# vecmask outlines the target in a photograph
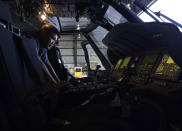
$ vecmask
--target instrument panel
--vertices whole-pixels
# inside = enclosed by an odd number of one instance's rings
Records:
[[[123,60],[124,59],[119,59],[115,67],[115,70],[118,70],[120,67]]]
[[[138,83],[146,83],[148,80],[150,76],[150,72],[151,73],[154,66],[157,60],[158,56],[157,54],[151,54],[153,55],[148,55],[141,57],[139,61],[136,65],[136,76],[133,77],[133,80]]]
[[[126,57],[123,59],[124,58],[119,59],[117,63],[114,68],[115,71],[122,71],[126,66],[127,68],[129,64],[132,58],[133,57]]]
[[[160,51],[158,52],[153,52],[155,53],[150,52],[150,54],[148,54],[141,56],[129,57],[131,56],[126,57],[123,59],[118,61],[119,64],[117,64],[115,69],[119,70],[122,75],[123,72],[121,71],[125,68],[123,67],[132,68],[130,67],[135,68],[135,75],[132,76],[131,81],[135,83],[145,85],[150,84],[154,84],[156,85],[165,87],[170,86],[172,87],[174,84],[179,83],[180,78],[181,74],[181,70],[180,66],[178,66],[169,54],[170,53],[166,53],[166,51]]]
[[[145,56],[140,60],[138,65],[136,69],[137,73],[147,74],[151,72],[151,70],[153,67],[155,63],[157,58],[157,54],[153,54],[155,55],[149,55]]]
[[[129,83],[130,84],[134,85],[136,87],[156,89],[159,87],[162,87],[162,89],[170,87],[179,87],[180,83],[179,80],[181,72],[181,68],[177,65],[169,54],[165,52],[153,52],[155,53],[150,53],[145,55],[137,56],[131,57],[133,56],[128,56],[124,58],[119,59],[117,63],[114,68],[114,71],[107,78],[106,84],[105,84],[99,80],[98,82],[85,83],[76,87],[70,88],[71,90],[76,92],[88,90],[86,91],[102,91],[108,87],[113,87],[115,84],[110,82],[115,82],[116,85],[117,86],[118,86],[116,83],[121,82],[125,76],[126,75],[132,74]],[[113,79],[108,79],[111,77]],[[108,80],[109,82],[110,84],[108,84]],[[130,73],[133,72],[134,70],[134,73]],[[103,80],[103,76],[102,79],[100,80]]]
[[[124,69],[123,68],[128,66],[129,62],[131,61],[131,57],[125,57],[120,67],[120,69]]]
[[[158,67],[155,72],[154,71],[153,77],[165,80],[177,81],[181,71],[181,69],[168,54],[165,54],[162,59]]]

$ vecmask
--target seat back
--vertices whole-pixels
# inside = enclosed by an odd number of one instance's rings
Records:
[[[36,103],[34,104],[32,100],[41,89],[42,83],[44,82],[43,75],[39,62],[37,58],[36,46],[36,40],[26,37],[20,37],[16,36],[8,30],[0,26],[0,84],[0,101],[2,101],[3,111],[6,111],[7,116],[7,120],[10,125],[10,129],[15,131],[18,130],[42,130],[45,125],[46,116],[44,110],[40,104]],[[6,5],[4,5],[0,0],[0,18],[10,23],[12,23],[11,15]],[[4,120],[0,117],[0,122]]]
[[[1,86],[1,96],[8,115],[9,115],[9,119],[11,120],[11,125],[16,129],[15,127],[17,127],[17,129],[22,129],[21,124],[22,123],[24,118],[23,117],[21,108],[19,108],[20,102],[19,100],[24,98],[26,95],[24,85],[22,81],[24,80],[21,69],[20,63],[20,57],[19,59],[17,53],[12,37],[12,33],[2,27],[0,27],[0,36],[1,34],[0,41],[0,66],[1,78],[0,76],[1,83],[0,88]],[[17,122],[16,120],[17,118]]]
[[[23,74],[24,78],[24,83],[26,88],[29,94],[30,93],[36,91],[40,91],[38,90],[43,88],[41,88],[45,81],[40,63],[38,59],[37,42],[34,38],[25,36],[19,37],[14,35],[13,37],[17,51],[18,51],[18,55],[20,56],[21,62],[22,65],[21,65],[24,72]]]

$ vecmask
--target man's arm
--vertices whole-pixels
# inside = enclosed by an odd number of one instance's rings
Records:
[[[47,75],[49,79],[50,80],[55,84],[57,84],[57,82],[52,75],[47,67],[41,59],[40,57],[38,58],[41,64],[43,70]]]
[[[52,83],[53,81],[53,85],[54,83],[56,87],[60,87],[63,88],[68,86],[70,84],[66,82],[60,82],[60,81],[56,74],[53,68],[52,69],[52,65],[50,68],[48,64],[47,63],[48,67],[46,65],[39,57],[39,60],[45,73],[47,74],[48,78]],[[53,72],[53,75],[52,75],[50,70],[54,71]],[[53,77],[57,77],[57,81],[55,78]],[[53,76],[54,74],[55,73],[55,76]]]
[[[51,64],[50,63],[45,65],[47,66],[47,67],[49,71],[53,77],[57,82],[57,83],[61,82],[56,73]]]

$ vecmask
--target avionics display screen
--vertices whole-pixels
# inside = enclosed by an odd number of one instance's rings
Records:
[[[115,70],[118,70],[121,64],[123,59],[119,59],[115,67]]]
[[[177,80],[179,75],[181,71],[181,69],[173,60],[169,55],[165,54],[162,59],[161,63],[160,64],[156,70],[155,75],[154,73],[155,77],[163,79],[168,80],[176,81]]]
[[[122,64],[120,68],[123,69],[124,67],[128,66],[129,63],[131,59],[131,57],[125,57],[125,59],[124,59]]]
[[[141,73],[146,74],[150,72],[153,66],[154,65],[158,55],[156,54],[154,55],[148,55],[144,57],[144,58],[140,60],[138,65],[136,69],[138,73]]]

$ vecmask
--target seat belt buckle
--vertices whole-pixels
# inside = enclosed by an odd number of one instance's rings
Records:
[[[21,36],[21,30],[17,27],[13,25],[9,25],[9,30],[14,34],[18,36]]]

